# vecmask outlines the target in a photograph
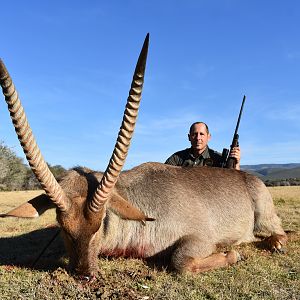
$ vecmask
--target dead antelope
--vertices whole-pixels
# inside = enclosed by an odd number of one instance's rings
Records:
[[[19,139],[31,168],[45,191],[44,195],[40,196],[5,214],[4,216],[27,217],[36,217],[52,206],[56,207],[57,219],[62,231],[66,248],[70,257],[70,266],[78,273],[92,278],[98,270],[98,254],[147,258],[156,264],[163,261],[171,268],[178,271],[200,272],[234,264],[239,260],[239,254],[234,250],[224,253],[215,253],[218,245],[236,245],[241,243],[254,241],[256,233],[263,232],[268,236],[266,240],[270,249],[280,249],[287,239],[275,210],[271,196],[263,182],[254,176],[238,170],[205,167],[191,168],[176,167],[157,163],[145,163],[130,170],[121,172],[126,157],[136,120],[144,78],[149,36],[147,34],[135,71],[122,123],[114,150],[106,171],[102,173],[83,168],[77,168],[70,170],[60,183],[56,181],[47,166],[36,143],[13,83],[2,61],[0,65],[0,80],[4,95]]]

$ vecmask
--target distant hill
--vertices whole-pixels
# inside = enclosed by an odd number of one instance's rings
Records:
[[[253,174],[259,177],[265,181],[266,180],[286,179],[295,178],[300,178],[300,163],[291,163],[287,164],[269,164],[247,165],[242,165],[241,168],[243,170]]]

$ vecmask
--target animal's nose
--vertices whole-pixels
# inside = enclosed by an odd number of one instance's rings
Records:
[[[96,276],[94,274],[90,274],[88,275],[81,275],[79,276],[79,280],[84,283],[90,283],[96,280]]]

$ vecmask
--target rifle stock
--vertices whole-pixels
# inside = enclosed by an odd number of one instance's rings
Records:
[[[230,155],[227,159],[226,164],[226,168],[230,168],[234,169],[236,167],[237,161],[234,157],[230,157]],[[238,133],[237,135],[236,133],[233,138],[233,139],[232,143],[230,147],[230,152],[234,147],[238,147],[239,145],[239,141],[238,143],[239,137]]]

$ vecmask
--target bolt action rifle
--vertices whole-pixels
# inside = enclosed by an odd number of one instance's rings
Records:
[[[238,119],[234,134],[231,146],[230,147],[230,151],[228,149],[224,148],[222,154],[222,158],[223,164],[222,162],[222,167],[227,168],[235,168],[237,162],[235,158],[229,156],[231,150],[235,147],[238,147],[239,145],[239,137],[238,130],[241,117],[246,96],[244,95],[242,103],[240,110]]]

